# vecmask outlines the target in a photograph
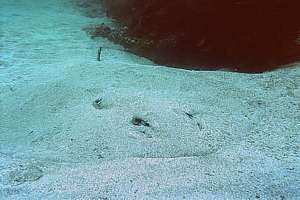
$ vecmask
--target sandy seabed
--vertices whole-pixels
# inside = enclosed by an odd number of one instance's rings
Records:
[[[0,176],[0,199],[22,200],[27,199],[96,199],[100,200],[143,199],[286,199],[300,199],[300,65],[289,68],[261,74],[245,74],[217,71],[213,72],[189,71],[156,66],[148,60],[118,50],[106,49],[102,52],[102,62],[95,61],[98,45],[119,49],[120,47],[104,39],[93,41],[80,29],[88,24],[110,22],[107,18],[96,19],[86,18],[67,1],[1,0],[0,15]],[[143,119],[150,125],[135,126],[131,123],[134,116]],[[98,98],[102,98],[101,109],[96,109],[93,103]]]

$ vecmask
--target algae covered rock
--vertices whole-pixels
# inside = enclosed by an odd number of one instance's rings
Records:
[[[295,0],[286,1],[272,0],[259,1],[257,0],[243,0],[245,1],[231,0],[224,1],[216,0],[191,0],[187,1],[177,0],[170,1],[148,0],[104,0],[104,5],[109,16],[115,18],[122,24],[128,28],[128,35],[132,37],[153,41],[151,46],[132,47],[136,53],[149,57],[158,63],[163,64],[168,64],[185,68],[199,69],[204,66],[209,66],[209,68],[222,68],[226,67],[237,71],[250,72],[260,72],[277,68],[278,66],[298,61],[300,60],[300,48],[298,36],[300,28],[300,15],[298,9],[300,5],[299,1]],[[140,42],[135,45],[139,46]]]

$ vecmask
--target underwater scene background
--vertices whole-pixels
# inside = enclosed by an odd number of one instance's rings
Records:
[[[0,0],[0,200],[75,199],[119,200],[124,199],[267,199],[300,199],[300,67],[295,44],[288,54],[290,59],[284,61],[288,66],[272,65],[276,70],[259,73],[237,73],[233,71],[246,72],[241,68],[233,68],[222,61],[223,49],[233,39],[221,42],[221,38],[233,37],[228,35],[207,34],[208,40],[201,45],[211,44],[213,51],[208,51],[212,58],[192,65],[179,62],[181,54],[188,61],[199,57],[187,54],[193,50],[187,45],[179,52],[168,51],[178,48],[171,42],[159,43],[164,36],[163,32],[179,28],[184,24],[189,28],[188,23],[182,22],[180,26],[169,24],[168,30],[162,30],[164,21],[158,21],[159,29],[150,34],[155,29],[145,25],[145,30],[137,22],[125,22],[135,16],[138,21],[145,5],[149,5],[147,16],[168,14],[169,4],[161,2],[161,11],[156,13],[155,1],[140,1],[146,4],[130,5],[136,1],[123,1],[124,5],[119,5],[119,1],[86,1],[54,0],[45,1],[23,0]],[[240,55],[247,55],[247,51],[238,51],[240,44],[237,40],[236,49],[231,53],[237,63],[249,63]],[[283,49],[291,46],[276,34],[270,36],[274,42],[265,41],[275,46],[282,44]],[[224,21],[215,31],[230,33],[233,29],[225,25],[228,20],[225,15]],[[280,55],[281,49],[274,49],[274,53],[263,54],[282,61]],[[221,8],[216,5],[215,10],[209,10],[211,15],[216,12],[217,19],[224,19],[218,12]],[[299,25],[291,20],[291,26],[281,23],[280,19],[276,18],[281,27],[293,27]],[[134,15],[126,14],[128,5],[137,10]],[[290,0],[289,9],[295,10],[295,4]],[[287,14],[290,18],[299,16],[292,12]],[[262,52],[273,49],[269,46],[264,46]],[[147,54],[152,49],[162,54]],[[164,60],[156,60],[157,56],[169,58]],[[245,18],[250,11],[240,14]],[[281,5],[288,5],[278,1],[273,1]],[[149,35],[153,35],[153,41],[149,40]],[[254,54],[249,54],[250,58],[256,58]],[[183,13],[175,12],[181,18]],[[297,42],[297,34],[292,41]],[[184,36],[179,44],[184,44]]]

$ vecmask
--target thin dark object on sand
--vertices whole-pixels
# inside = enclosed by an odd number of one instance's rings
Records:
[[[184,113],[191,119],[195,118],[194,117],[194,115],[187,112]]]
[[[100,61],[101,59],[102,47],[99,47],[97,54],[97,61]]]

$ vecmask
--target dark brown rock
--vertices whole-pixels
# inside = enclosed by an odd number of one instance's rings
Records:
[[[185,1],[179,0],[166,1],[152,0],[104,0],[104,5],[107,11],[108,15],[118,20],[124,27],[128,27],[128,31],[126,37],[136,38],[140,41],[151,41],[151,45],[145,46],[144,43],[137,43],[131,47],[137,53],[149,57],[153,60],[161,64],[169,64],[186,68],[201,69],[201,66],[209,66],[209,68],[222,68],[226,67],[237,71],[246,72],[260,72],[270,70],[285,64],[292,63],[300,60],[300,47],[299,43],[300,21],[300,12],[299,14],[300,1],[296,0],[283,1],[281,0],[266,0],[262,1],[256,0],[189,0]]]

